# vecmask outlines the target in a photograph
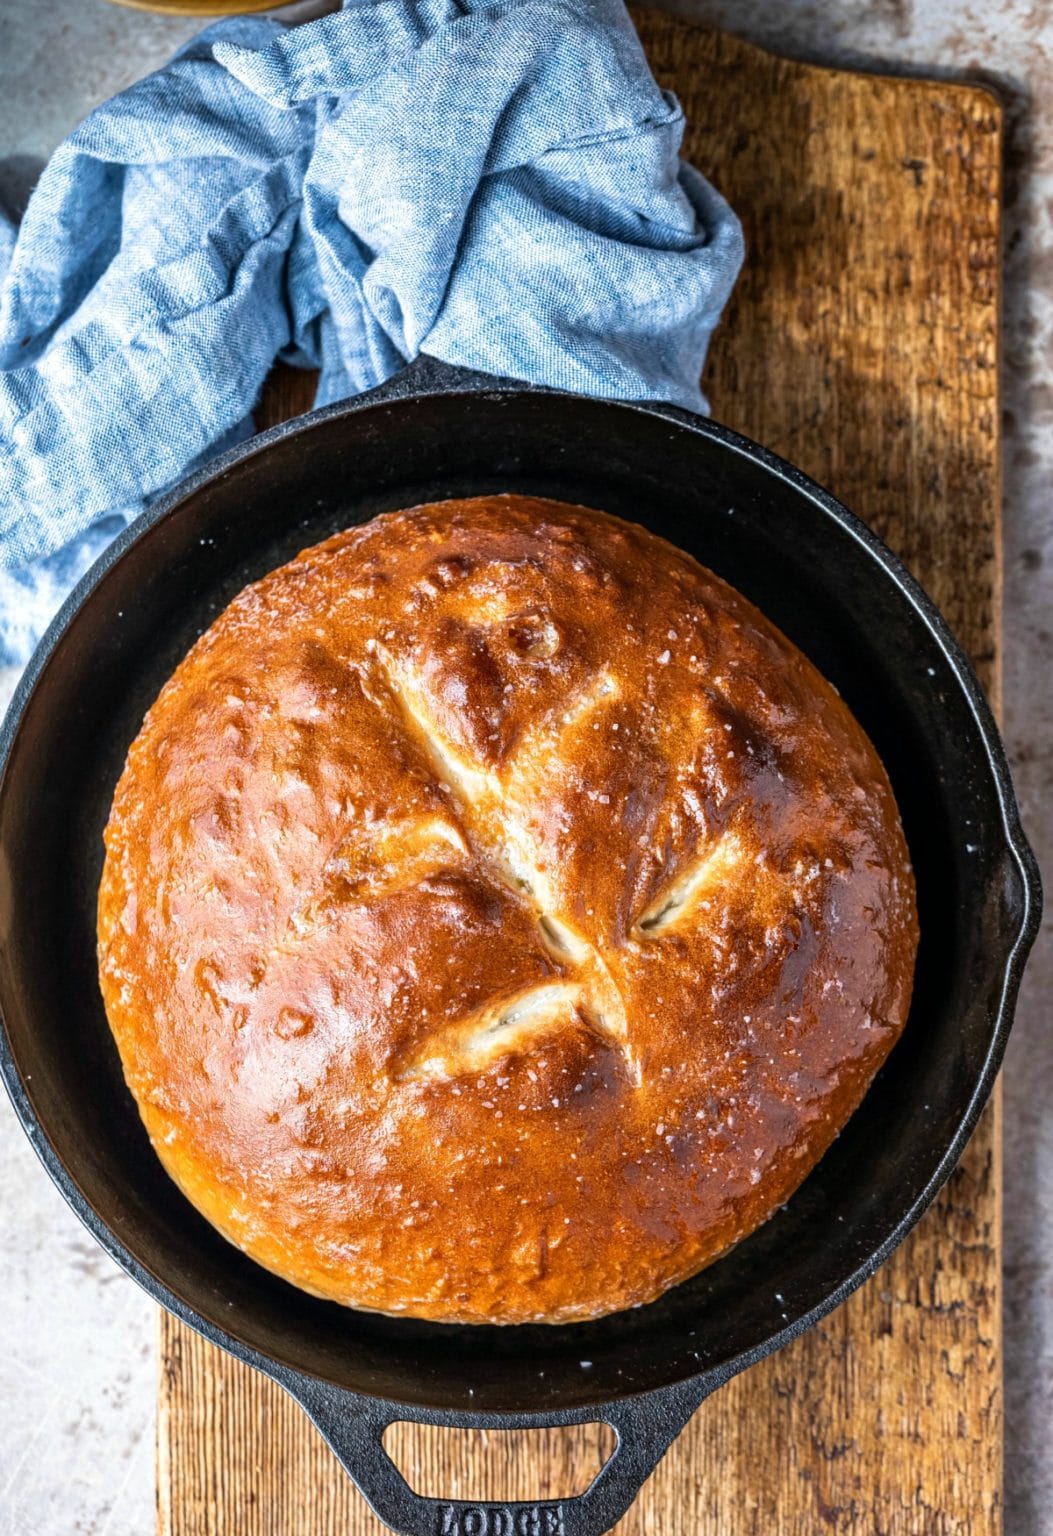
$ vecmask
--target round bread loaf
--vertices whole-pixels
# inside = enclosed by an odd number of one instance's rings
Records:
[[[99,958],[104,1001],[128,1082],[160,1159],[190,1200],[234,1244],[297,1287],[359,1308],[458,1322],[570,1321],[645,1303],[715,1259],[785,1202],[849,1118],[907,1019],[917,939],[913,877],[893,795],[874,749],[834,689],[751,604],[691,558],[644,530],[596,511],[516,496],[491,496],[394,512],[329,539],[242,592],[193,647],[147,715],[114,795],[99,904]]]

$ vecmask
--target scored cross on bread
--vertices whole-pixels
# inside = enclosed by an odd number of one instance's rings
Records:
[[[191,1200],[251,1256],[299,1286],[353,1305],[450,1321],[568,1321],[647,1301],[717,1256],[786,1199],[847,1119],[905,1022],[916,943],[913,880],[891,790],[874,750],[833,689],[750,604],[687,556],[641,529],[600,513],[522,497],[487,497],[392,513],[326,541],[243,592],[197,643],[148,715],[114,799],[100,899],[100,971],[107,1010],[130,1085],[160,1158]]]
[[[535,983],[510,996],[489,1000],[473,1013],[424,1043],[403,1067],[403,1076],[441,1077],[485,1069],[510,1051],[520,1052],[539,1043],[573,1012],[622,1053],[630,1079],[638,1083],[641,1073],[632,1051],[624,999],[599,947],[561,915],[559,899],[545,870],[545,857],[520,809],[550,762],[558,763],[571,731],[589,718],[603,700],[618,699],[618,681],[607,670],[549,717],[528,729],[514,756],[503,764],[503,772],[468,758],[437,728],[419,684],[382,651],[382,676],[460,816],[463,828],[444,823],[432,847],[436,869],[450,865],[457,850],[466,850],[466,836],[482,850],[496,877],[534,904],[541,941],[565,979]],[[672,875],[632,925],[637,936],[661,937],[688,919],[693,907],[742,854],[738,838],[726,833]],[[431,842],[436,826],[406,828],[409,843]]]
[[[569,926],[559,912],[559,903],[527,820],[518,812],[517,778],[532,772],[539,756],[558,756],[560,743],[574,724],[590,712],[597,699],[615,694],[616,685],[607,674],[562,710],[556,728],[534,729],[502,774],[462,755],[429,716],[425,699],[389,660],[384,673],[409,725],[417,732],[440,782],[445,786],[495,876],[535,906],[539,939],[567,980],[535,983],[504,999],[489,1000],[471,1017],[457,1022],[423,1045],[404,1069],[404,1076],[444,1076],[485,1068],[510,1050],[523,1051],[573,1012],[621,1053],[633,1078],[639,1077],[629,1046],[625,1008],[619,989],[595,944]]]

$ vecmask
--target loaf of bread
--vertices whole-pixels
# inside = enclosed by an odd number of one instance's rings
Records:
[[[645,1303],[717,1258],[786,1201],[846,1123],[900,1033],[908,1011],[917,941],[914,882],[891,786],[871,744],[831,685],[748,601],[685,554],[641,528],[588,509],[515,496],[490,496],[393,512],[329,539],[242,592],[192,648],[147,715],[114,795],[99,902],[100,983],[126,1077],[159,1158],[186,1196],[233,1244],[295,1286],[358,1308],[453,1322],[564,1322]]]

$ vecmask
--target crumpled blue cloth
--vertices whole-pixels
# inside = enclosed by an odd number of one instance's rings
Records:
[[[19,230],[0,233],[0,409],[0,662],[22,664],[68,588],[130,517],[195,464],[248,431],[261,384],[276,357],[320,369],[319,405],[375,386],[421,352],[457,364],[598,396],[663,399],[704,410],[698,382],[706,346],[742,262],[742,237],[736,217],[700,174],[677,158],[684,124],[676,99],[657,88],[620,0],[351,0],[342,11],[295,29],[265,18],[234,18],[208,28],[161,69],[94,111],[56,152],[34,192]]]

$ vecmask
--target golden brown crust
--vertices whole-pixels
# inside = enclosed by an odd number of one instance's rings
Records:
[[[193,648],[150,710],[114,796],[99,905],[100,970],[106,1006],[130,1086],[162,1163],[206,1217],[254,1258],[297,1285],[355,1306],[450,1321],[570,1321],[645,1302],[702,1267],[764,1220],[797,1186],[853,1111],[906,1020],[917,939],[913,881],[891,788],[870,743],[830,685],[747,601],[691,559],[642,529],[585,509],[518,497],[488,497],[392,513],[326,541],[242,593]]]

